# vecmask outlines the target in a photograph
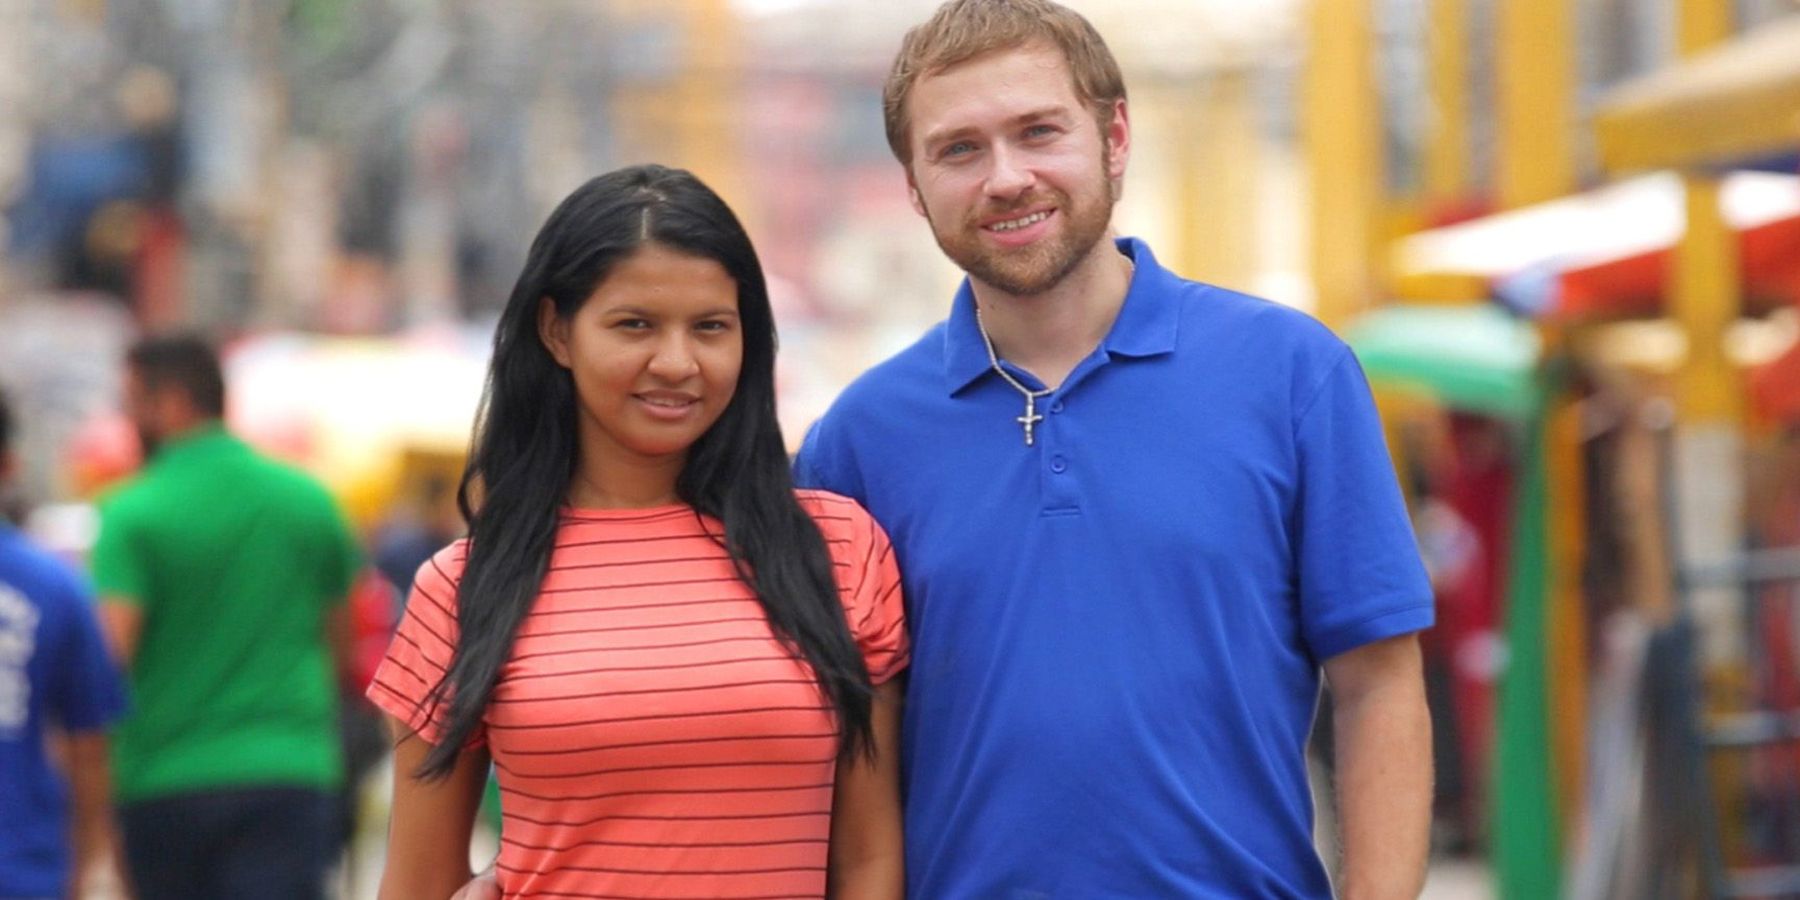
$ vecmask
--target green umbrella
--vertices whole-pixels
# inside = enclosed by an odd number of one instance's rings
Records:
[[[1347,331],[1346,337],[1373,384],[1422,389],[1450,408],[1518,421],[1530,418],[1538,410],[1541,397],[1537,372],[1543,344],[1535,328],[1494,306],[1408,306],[1387,307],[1362,316]]]

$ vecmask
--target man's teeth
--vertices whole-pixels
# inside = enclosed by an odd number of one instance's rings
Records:
[[[1018,219],[1001,222],[989,227],[994,231],[1013,231],[1034,224],[1045,219],[1049,215],[1049,211],[1043,211]]]

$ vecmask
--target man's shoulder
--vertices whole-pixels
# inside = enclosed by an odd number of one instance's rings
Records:
[[[83,581],[76,568],[20,534],[13,533],[0,540],[0,580],[26,596],[35,604],[41,605],[65,602],[85,596],[87,592]]]
[[[95,502],[96,509],[104,521],[118,523],[148,515],[153,516],[163,503],[162,496],[166,488],[153,468],[147,467],[127,479],[104,489]]]
[[[882,407],[904,396],[917,396],[921,391],[947,393],[944,370],[946,322],[940,321],[905,348],[870,367],[846,386],[825,414],[826,419],[855,414],[862,410]]]
[[[1239,360],[1245,372],[1267,377],[1284,372],[1305,381],[1332,368],[1350,351],[1346,343],[1331,329],[1308,312],[1286,304],[1212,284],[1182,279],[1180,292],[1181,318],[1179,347],[1191,358],[1197,355],[1217,359],[1220,354]]]
[[[1294,306],[1213,284],[1180,278],[1183,321],[1195,321],[1209,328],[1240,332],[1264,340],[1273,339],[1305,346],[1328,347],[1341,346],[1342,342],[1330,329],[1311,314]]]
[[[335,510],[335,499],[323,481],[300,466],[250,447],[245,457],[247,476],[259,482],[266,489],[297,505],[323,510]]]

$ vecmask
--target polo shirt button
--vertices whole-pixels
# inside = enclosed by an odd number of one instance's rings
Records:
[[[1050,408],[1050,412],[1054,414],[1061,413],[1064,409],[1063,401],[1054,401]]]
[[[1050,467],[1053,472],[1059,474],[1064,472],[1067,468],[1065,460],[1061,456],[1056,456],[1051,460]]]

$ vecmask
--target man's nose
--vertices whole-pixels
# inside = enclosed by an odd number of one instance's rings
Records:
[[[986,183],[986,190],[989,196],[1004,199],[1015,198],[1030,188],[1036,178],[1021,153],[1003,144],[996,144],[991,151],[991,164]]]

